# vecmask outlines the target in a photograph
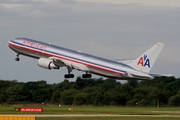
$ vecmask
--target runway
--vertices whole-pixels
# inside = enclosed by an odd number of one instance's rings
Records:
[[[110,114],[54,114],[56,115],[48,114],[50,115],[46,114],[42,115],[44,114],[28,114],[14,115],[10,114],[12,115],[7,115],[7,114],[5,115],[0,115],[1,116],[29,116],[44,117],[175,117],[180,118],[180,115],[116,115],[112,114],[114,115]]]

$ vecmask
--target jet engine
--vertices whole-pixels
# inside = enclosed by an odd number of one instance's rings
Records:
[[[55,65],[53,62],[53,60],[46,58],[40,58],[38,61],[38,66],[46,69],[59,69],[59,66]]]

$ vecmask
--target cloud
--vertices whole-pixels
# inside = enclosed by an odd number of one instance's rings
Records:
[[[48,15],[48,14],[40,10],[36,10],[29,12],[27,15],[27,16],[32,17],[38,18],[38,17],[42,18],[46,18]]]
[[[0,43],[1,47],[0,54],[5,56],[5,60],[11,70],[1,70],[1,73],[4,73],[1,78],[8,79],[10,78],[23,80],[28,78],[33,80],[42,79],[50,80],[54,78],[54,82],[58,82],[57,78],[63,78],[63,75],[67,72],[66,68],[59,71],[48,71],[37,68],[37,61],[29,58],[23,57],[19,63],[15,63],[14,61],[15,54],[6,46],[7,41],[15,37],[26,37],[52,43],[58,45],[72,49],[77,50],[107,58],[114,59],[135,58],[137,57],[157,42],[162,42],[166,44],[156,64],[152,71],[157,71],[164,73],[168,73],[168,70],[177,76],[179,76],[178,69],[176,66],[179,62],[180,55],[176,53],[179,49],[180,27],[179,20],[180,22],[180,9],[175,7],[163,7],[164,2],[161,6],[144,5],[137,3],[139,2],[133,3],[133,2],[125,4],[113,4],[109,2],[90,2],[75,0],[77,1],[42,0],[35,1],[0,1],[0,16],[1,14],[0,23],[1,39]],[[11,71],[13,74],[9,76],[7,71]],[[6,67],[8,66],[1,63],[2,68]],[[35,76],[29,76],[30,71]],[[163,69],[165,66],[169,66],[168,69]],[[22,71],[24,75],[19,75]],[[14,7],[7,7],[7,5],[12,6]],[[16,72],[18,67],[18,73]],[[76,73],[79,75],[82,73]]]
[[[176,7],[180,7],[180,1],[178,0],[170,0],[172,1],[168,0],[157,0],[159,1],[155,0],[78,0],[76,1],[83,2],[89,2],[100,3],[104,3],[119,4],[127,4],[136,3],[141,4],[147,6],[161,6]]]

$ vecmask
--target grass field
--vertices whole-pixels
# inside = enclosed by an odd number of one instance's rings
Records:
[[[150,118],[152,117],[78,117],[74,118],[70,117],[63,117],[59,118],[37,118],[37,120],[179,120],[180,118],[170,117],[165,117],[167,118],[161,117],[163,118],[156,117]]]
[[[175,120],[180,119],[180,108],[174,108],[164,107],[160,108],[152,107],[127,107],[107,106],[100,107],[88,106],[60,106],[62,107],[54,106],[53,107],[47,106],[38,106],[38,108],[43,108],[43,112],[41,113],[30,113],[24,112],[26,113],[18,112],[17,112],[13,109],[15,108],[28,107],[26,106],[2,106],[4,107],[0,107],[0,115],[5,115],[12,114],[16,115],[25,114],[35,114],[33,115],[40,114],[42,115],[46,114],[57,115],[62,114],[60,115],[64,114],[68,115],[69,114],[84,114],[88,115],[101,114],[106,115],[108,116],[103,117],[102,116],[90,117],[84,117],[86,116],[80,117],[70,117],[72,116],[66,117],[37,117],[37,120],[60,120],[58,119],[65,120],[97,120],[95,119],[102,120],[104,119],[109,120],[115,120],[119,119],[124,120],[151,120],[149,119],[158,120]],[[132,116],[126,117],[128,116],[124,117],[123,116],[119,117],[109,116],[108,115],[173,115],[175,116],[165,117],[155,117],[157,116],[150,117],[144,116],[130,117]],[[34,108],[37,106],[30,106],[30,107]],[[71,110],[68,109],[71,108]],[[73,112],[72,110],[73,107]]]
[[[62,107],[55,106],[51,107],[49,106],[43,107],[45,106],[38,106],[37,108],[43,108],[43,112],[41,113],[32,113],[35,114],[109,114],[126,115],[160,115],[164,114],[175,115],[180,115],[180,108],[178,107],[173,108],[167,107],[158,108],[154,107],[126,107],[108,106],[99,107],[91,106],[60,106]],[[2,106],[4,107],[0,107],[0,114],[22,114],[22,112],[17,112],[13,109],[15,108],[19,108],[23,107],[28,108],[35,108],[37,107],[35,106],[29,106],[31,107],[23,106]],[[26,111],[26,114],[33,114],[31,113],[27,113]],[[71,110],[68,109],[71,108]],[[72,110],[73,107],[73,112]]]

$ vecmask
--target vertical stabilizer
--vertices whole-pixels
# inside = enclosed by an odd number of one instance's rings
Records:
[[[164,46],[164,44],[159,42],[159,43],[156,44],[140,56],[132,62],[129,64],[128,65],[139,71],[147,73],[149,73],[149,72],[151,69],[154,63],[159,55],[161,51]]]

